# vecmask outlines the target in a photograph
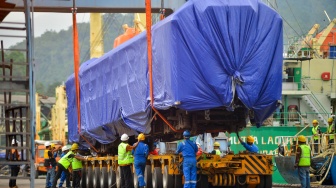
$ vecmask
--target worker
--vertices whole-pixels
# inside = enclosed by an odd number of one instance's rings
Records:
[[[51,172],[50,181],[50,185],[51,187],[54,177],[55,179],[56,171],[56,159],[60,146],[56,147],[54,143],[51,143],[50,148],[51,146],[51,150],[52,156],[54,160],[54,162],[50,164],[52,164]]]
[[[11,144],[13,148],[11,149],[9,153],[9,157],[8,160],[11,161],[19,161],[20,159],[20,155],[17,149],[14,148],[18,146],[18,141],[17,141],[14,139],[13,138]],[[11,172],[11,177],[17,177],[20,169],[20,166],[18,165],[9,165]],[[16,184],[16,179],[10,179],[9,182],[9,187],[12,188],[18,188],[18,186]]]
[[[196,158],[196,154],[198,150],[197,147],[196,143],[191,141],[190,138],[190,132],[187,130],[183,132],[183,135],[184,139],[180,144],[179,142],[178,148],[176,152],[176,154],[182,153],[183,159],[183,172],[185,179],[184,184],[184,188],[196,188],[197,178]]]
[[[314,152],[317,153],[318,153],[319,143],[319,139],[321,132],[319,125],[318,126],[319,122],[317,120],[313,120],[312,122],[313,126],[312,131],[314,142]]]
[[[63,171],[60,178],[60,182],[58,187],[60,188],[62,187],[64,182],[66,179],[66,173]],[[65,155],[67,154],[70,149],[71,148],[67,146],[63,146],[62,149],[61,159],[64,155]]]
[[[134,159],[133,158],[131,151],[135,148],[136,148],[139,142],[137,142],[132,146],[128,144],[129,137],[127,134],[123,134],[121,137],[121,142],[118,147],[118,164],[120,168],[120,187],[125,188],[132,188],[133,186],[132,180],[131,165],[132,164]]]
[[[56,150],[55,145],[48,141],[44,144],[46,148],[44,151],[44,165],[47,169],[46,182],[46,187],[49,188],[52,186],[52,183],[55,177],[56,165],[56,158],[55,154]]]
[[[248,136],[247,139],[247,143],[242,140],[239,136],[238,132],[236,133],[238,138],[240,142],[247,151],[253,153],[258,153],[259,149],[258,148],[254,143],[254,138],[252,136]]]
[[[196,142],[198,143],[196,143],[198,150],[196,154],[196,156],[202,155],[203,152],[201,147],[200,143]]]
[[[159,155],[159,147],[158,149],[157,144],[154,143],[152,149],[149,153],[151,155]]]
[[[145,142],[144,144],[145,139],[145,135],[142,133],[138,135],[138,146],[133,150],[132,151],[133,157],[134,155],[134,166],[136,174],[138,178],[138,182],[139,188],[143,188],[146,186],[146,182],[144,180],[144,174],[146,166],[147,156],[148,158],[149,148],[148,146]]]
[[[221,154],[220,149],[220,143],[219,142],[215,142],[214,145],[214,150],[210,153],[216,155],[220,155]]]
[[[294,167],[299,169],[298,170],[299,178],[301,183],[301,187],[304,188],[310,188],[310,171],[309,171],[311,163],[311,151],[310,147],[306,144],[306,139],[304,136],[300,135],[299,137],[298,135],[298,142],[299,146],[297,149],[295,163]]]
[[[78,145],[79,144],[75,143],[71,146],[71,151],[70,151],[59,160],[57,164],[58,170],[56,175],[54,179],[52,184],[52,188],[56,188],[57,181],[60,177],[62,172],[65,172],[66,174],[66,187],[71,187],[70,182],[70,175],[68,169],[74,158],[81,160],[87,160],[87,157],[83,157],[76,155],[76,150],[78,150]]]
[[[83,157],[86,161],[87,159],[87,157],[85,157],[81,156],[78,152],[79,147],[77,143],[74,143],[71,148],[72,155],[77,157],[74,157],[71,164],[72,168],[72,184],[73,182],[72,188],[78,188],[82,187],[80,186],[82,177],[82,163]]]
[[[334,119],[331,117],[329,118],[328,119],[328,125],[327,134],[331,134],[329,136],[329,144],[333,144],[334,142],[334,138],[335,128],[333,123]]]

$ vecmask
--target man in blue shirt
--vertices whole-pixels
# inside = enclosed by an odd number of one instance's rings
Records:
[[[197,181],[196,154],[198,150],[198,148],[195,142],[193,142],[189,139],[190,137],[190,132],[187,130],[183,132],[184,140],[178,146],[178,150],[177,148],[176,154],[182,153],[183,159],[183,173],[185,178],[184,187],[185,188],[195,188],[196,186]]]
[[[239,136],[238,132],[236,133],[238,138],[240,142],[247,151],[253,153],[258,153],[259,149],[258,148],[254,143],[254,138],[252,136],[248,136],[247,139],[247,143],[242,140]]]
[[[145,135],[142,133],[138,135],[138,140],[139,142],[137,146],[133,151],[132,149],[132,153],[134,157],[134,165],[137,177],[138,177],[138,183],[140,188],[144,188],[146,186],[146,182],[144,180],[144,174],[146,166],[146,162],[149,151],[149,149],[148,145],[144,142],[145,140]]]

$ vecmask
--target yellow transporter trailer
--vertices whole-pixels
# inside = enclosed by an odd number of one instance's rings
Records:
[[[237,154],[230,154],[223,157],[208,154],[197,157],[198,178],[196,186],[204,188],[209,186],[210,183],[213,186],[224,186],[247,187],[257,187],[266,188],[272,186],[272,177],[273,169],[272,156],[270,155],[247,153],[241,153]],[[167,154],[165,155],[149,155],[145,172],[145,180],[147,184],[147,187],[160,188],[176,188],[183,187],[183,173],[182,169],[183,159],[180,155]],[[118,166],[118,156],[108,156],[106,157],[89,157],[87,162],[83,162],[83,176],[82,181],[83,187],[99,187],[101,188],[114,187],[120,188],[120,181],[119,174],[120,170]],[[135,174],[133,179],[135,187],[137,187],[137,178]],[[135,171],[133,167],[133,175]]]

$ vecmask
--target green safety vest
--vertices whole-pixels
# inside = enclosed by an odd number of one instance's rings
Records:
[[[216,153],[216,155],[220,155],[221,153],[219,149],[215,149]]]
[[[301,149],[301,155],[300,157],[298,166],[310,166],[311,162],[310,153],[311,151],[309,146],[307,145],[301,145],[299,146]]]
[[[120,143],[118,147],[118,164],[121,165],[127,165],[133,163],[134,160],[130,150],[126,152],[126,148],[128,144],[126,143]]]
[[[82,161],[76,158],[73,158],[72,164],[72,168],[73,170],[82,169]]]
[[[71,154],[75,154],[71,151],[68,152],[68,153],[61,158],[58,162],[60,164],[66,169],[68,169],[68,168],[72,162],[73,160],[72,156],[71,158],[69,158],[67,157]]]
[[[330,126],[329,124],[328,130],[328,134],[333,134],[335,133],[332,133],[332,129],[334,125],[332,123]],[[334,139],[334,135],[329,135],[329,140],[330,140]]]
[[[317,130],[319,126],[318,124],[317,126],[312,128],[312,131],[313,135],[318,134]],[[319,136],[314,136],[314,138],[313,136],[314,140],[318,140]]]

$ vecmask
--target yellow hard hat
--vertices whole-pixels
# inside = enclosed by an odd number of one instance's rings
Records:
[[[220,143],[219,142],[215,142],[214,145],[215,146],[220,147]]]
[[[55,144],[53,143],[52,142],[50,146],[52,147],[50,148],[55,148]]]
[[[317,120],[313,120],[312,123],[315,124],[315,123],[318,124],[318,121]]]
[[[298,141],[301,142],[306,142],[306,137],[302,135],[301,135],[299,136],[298,137]]]
[[[71,149],[72,151],[75,150],[79,149],[79,147],[77,143],[73,143],[75,144],[72,144]]]
[[[333,122],[333,118],[331,116],[329,119],[328,117],[328,122]]]
[[[247,138],[247,142],[252,143],[254,142],[254,138],[252,136],[248,136]]]
[[[140,140],[145,140],[145,136],[142,132],[141,134],[139,134],[137,139]]]

